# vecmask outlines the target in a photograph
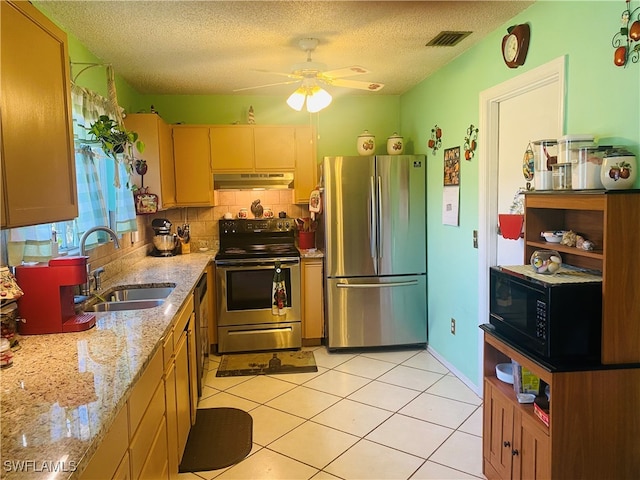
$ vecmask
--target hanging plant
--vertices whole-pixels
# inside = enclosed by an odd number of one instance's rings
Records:
[[[120,161],[118,155],[122,155],[125,162],[125,166],[128,174],[132,174],[135,162],[134,147],[139,153],[143,153],[145,146],[141,139],[140,141],[136,132],[127,130],[107,115],[101,115],[96,121],[91,124],[89,128],[83,127],[99,142],[104,153],[111,158],[112,158],[116,164]],[[114,185],[119,188],[119,177],[116,172]]]

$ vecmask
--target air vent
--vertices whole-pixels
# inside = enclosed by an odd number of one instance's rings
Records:
[[[470,31],[443,31],[426,44],[426,46],[451,47],[457,45],[461,40],[465,38],[473,32]]]

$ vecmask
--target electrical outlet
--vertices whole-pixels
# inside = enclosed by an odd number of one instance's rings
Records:
[[[456,331],[456,320],[453,318],[451,318],[451,334],[454,335],[455,335]]]

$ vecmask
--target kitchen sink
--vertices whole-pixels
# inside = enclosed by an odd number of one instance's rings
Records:
[[[98,298],[103,300],[89,307],[96,312],[135,310],[151,308],[159,306],[163,304],[165,300],[175,288],[175,284],[163,284],[165,285],[153,286],[123,285],[114,287]]]
[[[165,300],[163,299],[145,299],[141,300],[113,301],[100,302],[92,306],[92,310],[96,312],[119,311],[144,309],[156,307],[162,305]]]
[[[129,286],[124,287],[117,287],[105,296],[106,299],[111,302],[118,302],[134,300],[164,299],[172,292],[174,288],[173,286],[154,287],[145,287],[137,288]]]

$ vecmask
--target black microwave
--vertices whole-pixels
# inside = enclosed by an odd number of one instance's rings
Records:
[[[566,270],[563,274],[549,275],[535,274],[529,265],[503,267],[490,267],[490,323],[497,332],[523,349],[548,360],[587,360],[599,362],[601,351],[602,305],[602,279],[597,275],[579,270]]]

